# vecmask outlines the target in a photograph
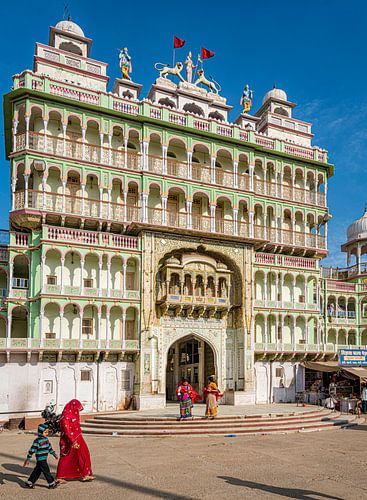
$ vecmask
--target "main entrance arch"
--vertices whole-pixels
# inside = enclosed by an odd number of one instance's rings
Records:
[[[207,342],[193,334],[177,340],[169,349],[167,354],[166,377],[166,401],[173,401],[176,399],[175,392],[179,381],[183,378],[187,378],[195,391],[201,393],[207,379],[211,375],[217,375],[217,362],[215,353],[212,347]]]

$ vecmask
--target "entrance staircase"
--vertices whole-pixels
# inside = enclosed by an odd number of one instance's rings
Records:
[[[173,435],[177,436],[186,435],[248,435],[316,431],[337,428],[342,428],[352,425],[356,425],[356,418],[352,415],[343,415],[339,413],[313,407],[309,410],[293,412],[253,415],[232,415],[218,416],[215,420],[210,420],[196,416],[193,420],[181,421],[174,417],[168,416],[145,416],[140,413],[130,414],[123,412],[106,415],[97,415],[93,418],[87,419],[82,425],[82,429],[85,434],[120,436],[162,436]]]

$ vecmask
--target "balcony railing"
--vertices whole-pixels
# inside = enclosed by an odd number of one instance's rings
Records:
[[[28,289],[29,283],[29,282],[28,278],[23,278],[13,277],[12,281],[12,285],[13,289]]]
[[[267,308],[286,309],[290,309],[315,311],[319,311],[319,306],[315,303],[311,303],[292,301],[280,301],[265,299],[255,299],[254,303],[255,307]]]
[[[99,246],[130,250],[137,250],[138,248],[139,241],[137,237],[122,235],[118,234],[98,232],[54,226],[43,226],[43,239],[56,240],[60,242],[70,242],[82,244]]]
[[[255,345],[255,352],[275,352],[279,353],[286,352],[299,352],[312,353],[316,352],[333,353],[338,353],[339,349],[344,348],[351,348],[366,349],[367,346],[362,345],[354,346],[356,345],[329,344],[331,343],[323,344],[325,343],[318,344],[298,343],[292,344],[279,342],[275,343],[256,342]]]
[[[320,235],[300,232],[263,226],[255,224],[251,235],[251,228],[247,222],[235,221],[230,218],[213,218],[208,215],[189,214],[188,212],[173,212],[159,208],[141,207],[107,202],[102,200],[96,200],[40,191],[28,190],[28,209],[35,209],[41,211],[73,216],[88,217],[127,223],[144,223],[209,233],[263,240],[288,246],[294,246],[325,250],[325,238]],[[24,191],[14,192],[14,210],[25,209]],[[73,234],[77,235],[80,231],[80,237],[94,240],[98,233],[85,235],[82,231],[76,230]],[[55,229],[55,235],[59,231]]]
[[[77,351],[84,350],[104,350],[127,351],[135,352],[139,351],[139,340],[111,340],[107,341],[104,339],[97,340],[93,339],[84,340],[74,339],[52,339],[20,338],[0,338],[0,350],[10,349],[13,350],[51,350],[55,349],[60,350],[73,350]]]
[[[14,89],[25,88],[47,93],[96,106],[115,110],[130,115],[149,116],[154,119],[166,121],[173,124],[215,134],[224,137],[228,137],[254,144],[266,149],[279,151],[297,157],[324,163],[328,161],[327,152],[317,147],[307,147],[262,135],[253,131],[248,131],[240,128],[237,124],[221,123],[213,119],[205,119],[191,114],[173,110],[163,106],[150,103],[145,100],[141,102],[133,102],[113,94],[79,87],[70,83],[60,82],[48,76],[35,74],[31,70],[27,70],[14,77]]]
[[[144,171],[144,166],[141,154],[123,150],[119,150],[98,145],[85,143],[60,137],[33,132],[28,132],[29,138],[28,149],[56,156],[60,156],[93,163],[111,165],[118,168],[136,171]],[[326,207],[326,198],[324,193],[304,189],[286,184],[280,184],[273,182],[268,182],[254,177],[254,193],[295,202]],[[246,191],[250,191],[250,176],[244,173],[235,175],[232,171],[217,168],[212,172],[210,166],[192,162],[191,179],[200,182]],[[147,171],[160,175],[167,175],[186,180],[190,179],[190,170],[187,162],[179,161],[168,158],[165,173],[163,158],[147,154]],[[16,152],[26,150],[26,133],[21,133],[16,136]]]
[[[314,259],[301,257],[283,255],[270,253],[256,252],[255,257],[255,262],[256,264],[276,266],[299,268],[310,270],[318,270],[318,261]]]
[[[108,290],[104,288],[92,287],[83,287],[83,294],[82,291],[82,287],[79,285],[66,285],[62,286],[57,284],[44,284],[42,291],[43,294],[57,295],[78,296],[83,295],[89,297],[117,298],[130,300],[133,299],[139,300],[140,296],[140,290],[130,290],[114,289],[112,288]]]

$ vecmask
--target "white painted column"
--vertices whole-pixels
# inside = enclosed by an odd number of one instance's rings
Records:
[[[360,263],[361,257],[361,248],[359,244],[358,243],[357,248],[356,256],[357,264],[358,274],[361,274],[361,261]]]
[[[166,175],[167,173],[167,152],[168,148],[166,144],[162,145],[162,160],[163,158],[162,171],[163,175]]]
[[[43,333],[43,326],[44,314],[44,310],[42,309],[40,310],[39,321],[39,331],[40,347],[43,347],[44,345],[45,336]],[[29,321],[29,318],[28,319]]]
[[[193,154],[192,151],[187,151],[187,166],[188,170],[187,171],[188,179],[192,180],[192,158]]]
[[[264,274],[264,300],[267,305],[268,299],[269,301],[268,294],[268,274],[266,271]]]
[[[18,120],[14,119],[13,118],[12,125],[12,150],[14,153],[17,149],[16,138],[18,124]]]
[[[81,129],[82,137],[82,160],[85,160],[86,158],[86,128],[82,127]]]
[[[140,143],[141,147],[142,157],[142,170],[148,170],[148,155],[147,157],[148,149],[148,142],[146,141],[141,141]]]
[[[99,208],[99,218],[102,219],[103,217],[103,188],[100,187],[99,190],[100,201]]]
[[[13,273],[14,263],[12,259],[10,262],[9,260],[9,274],[8,291],[8,297],[10,297],[12,296],[13,282]]]
[[[103,258],[100,256],[98,263],[99,264],[98,279],[98,296],[101,297],[102,297],[102,272],[103,262]]]
[[[108,197],[108,220],[111,220],[112,215],[111,212],[111,194],[112,190],[110,187],[107,191]]]
[[[29,176],[28,174],[24,174],[24,184],[25,188],[24,201],[24,208],[28,208],[28,184]]]
[[[61,284],[60,282],[61,288],[61,294],[64,294],[64,287],[65,289],[64,280],[64,272],[65,262],[65,258],[63,255],[61,258],[61,274],[60,278]]]
[[[125,191],[123,193],[124,198],[123,217],[124,222],[127,222],[127,199],[128,193],[129,192]]]
[[[187,217],[187,229],[192,229],[192,200],[188,200],[186,201]]]
[[[250,182],[250,191],[254,191],[254,171],[255,165],[253,164],[249,164],[249,168]]]
[[[101,308],[98,308],[97,313],[97,317],[96,334],[97,346],[100,347],[101,328]]]
[[[275,278],[275,300],[278,306],[280,294],[279,289],[279,277],[278,273],[276,273]]]
[[[111,262],[110,258],[108,258],[107,263],[107,297],[110,297],[111,291]]]
[[[236,190],[238,187],[238,161],[233,161],[233,176],[234,174],[233,181],[233,186]]]
[[[40,274],[40,289],[41,293],[44,293],[45,291],[45,278],[44,273],[45,261],[46,257],[45,255],[41,255],[41,259]]]
[[[216,205],[210,204],[210,221],[211,229],[210,227],[211,232],[215,232],[216,230],[215,223],[215,219]]]
[[[81,215],[84,215],[85,211],[85,184],[81,184],[81,195],[82,199],[81,208]]]
[[[123,298],[126,298],[126,280],[127,264],[125,261],[123,264],[123,279],[122,290],[122,294]]]
[[[66,154],[66,146],[67,142],[66,141],[67,123],[63,123],[62,125],[63,133],[63,155],[65,158]]]
[[[48,140],[47,133],[48,119],[44,119],[43,121],[44,129],[44,152],[47,153],[48,151]]]
[[[46,208],[46,185],[47,177],[44,176],[42,179],[42,210],[45,210]]]
[[[108,164],[111,165],[112,163],[112,134],[108,134]]]
[[[128,142],[128,138],[125,137],[124,140],[124,168],[127,169],[128,167],[128,155],[127,150]]]
[[[104,135],[101,131],[99,135],[100,139],[100,150],[99,159],[100,163],[103,163],[103,149],[104,139]]]
[[[7,328],[6,335],[7,339],[6,344],[7,344],[7,348],[10,348],[11,340],[11,336],[12,318],[12,313],[9,309],[8,311],[7,320]]]
[[[66,208],[66,182],[64,179],[62,182],[62,213],[65,214]]]
[[[15,193],[17,180],[13,176],[11,183],[11,190],[12,194],[11,201],[12,203],[11,208],[12,212],[15,208]]]
[[[106,345],[107,349],[109,349],[110,343],[110,315],[108,307],[106,307]]]
[[[83,338],[82,334],[83,316],[83,311],[84,310],[80,309],[79,317],[80,317],[79,334],[79,348],[82,348],[82,342]]]
[[[59,333],[58,338],[59,336],[59,346],[62,347],[62,340],[63,324],[63,320],[64,314],[63,310],[60,310],[60,314],[59,312],[60,317],[60,321],[59,325],[60,325]]]
[[[233,225],[234,223],[233,232],[234,236],[238,236],[238,208],[233,208]]]
[[[167,224],[167,202],[168,198],[167,196],[163,196],[161,197],[162,209],[162,225],[166,226]]]
[[[142,192],[141,195],[141,222],[146,223],[147,221],[147,207],[148,197],[148,193],[146,193]]]
[[[216,161],[216,156],[212,155],[211,158],[211,181],[214,185],[216,182],[216,173],[215,169]]]
[[[82,297],[84,294],[84,262],[85,264],[84,258],[81,258],[80,264],[81,268],[81,278],[80,293]]]
[[[30,119],[30,115],[26,115],[25,118],[26,137],[25,144],[25,148],[28,149],[29,149],[29,129]]]
[[[250,238],[254,238],[254,213],[251,211],[249,211],[249,234]]]
[[[126,339],[126,311],[124,308],[122,311],[122,340],[121,338],[122,344],[122,348],[125,349]]]

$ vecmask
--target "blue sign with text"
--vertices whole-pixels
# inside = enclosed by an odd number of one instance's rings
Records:
[[[339,349],[339,364],[342,366],[367,366],[367,350],[359,349]]]

